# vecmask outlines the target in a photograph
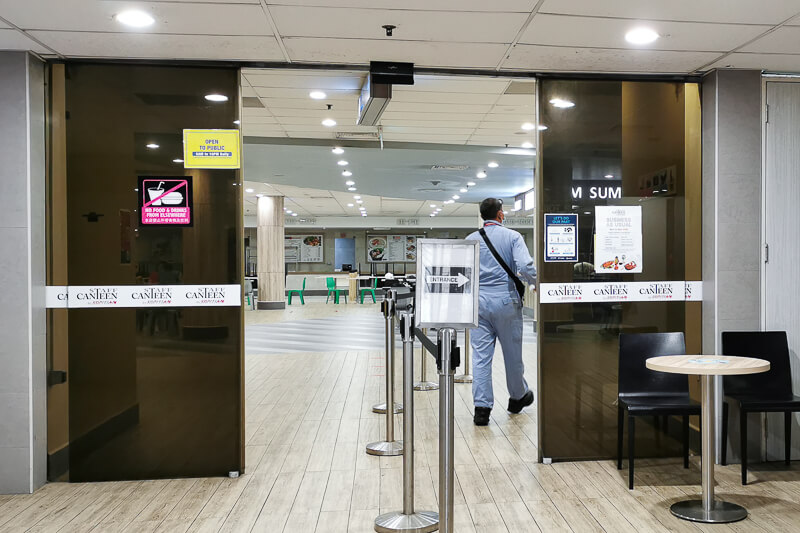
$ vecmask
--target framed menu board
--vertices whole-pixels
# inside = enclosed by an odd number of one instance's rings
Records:
[[[323,235],[315,234],[317,235],[285,235],[285,241],[287,244],[291,243],[296,245],[299,249],[299,262],[319,263],[323,262]]]
[[[367,258],[368,262],[379,263],[416,262],[417,256],[417,239],[422,238],[415,235],[367,235]]]

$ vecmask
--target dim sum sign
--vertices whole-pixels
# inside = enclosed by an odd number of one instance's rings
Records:
[[[193,224],[192,209],[193,211],[192,176],[165,177],[139,176],[138,203],[140,218],[140,225],[145,226],[170,226],[191,227]]]

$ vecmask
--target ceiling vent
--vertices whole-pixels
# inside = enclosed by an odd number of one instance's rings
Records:
[[[467,165],[432,165],[430,170],[435,170],[458,171],[463,171],[468,169],[470,167]]]
[[[263,108],[265,107],[260,98],[256,97],[242,97],[242,106],[245,108]]]
[[[512,81],[505,90],[504,94],[511,95],[535,95],[535,82],[519,81]]]

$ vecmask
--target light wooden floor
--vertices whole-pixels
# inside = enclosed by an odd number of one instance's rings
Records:
[[[401,458],[375,458],[364,453],[365,444],[383,437],[383,416],[371,413],[371,406],[381,400],[384,369],[382,352],[357,351],[247,357],[247,474],[237,479],[197,479],[85,484],[51,484],[28,496],[0,496],[0,532],[178,532],[254,531],[263,532],[370,532],[377,514],[401,509]],[[615,532],[636,531],[800,531],[800,472],[774,470],[751,473],[752,485],[741,487],[737,466],[717,468],[718,493],[725,498],[744,505],[752,512],[748,520],[732,525],[700,526],[678,520],[667,511],[671,502],[700,494],[698,464],[684,471],[680,459],[637,462],[637,490],[627,491],[625,470],[619,472],[610,461],[541,465],[537,461],[535,413],[510,416],[503,410],[507,399],[500,360],[495,363],[496,402],[491,425],[482,429],[472,426],[470,385],[458,385],[456,404],[456,528],[457,532],[598,531]],[[438,392],[416,392],[416,508],[437,510],[438,475],[437,444]],[[331,312],[311,305],[304,314],[314,316]],[[532,350],[526,350],[529,370],[533,368]],[[351,311],[338,307],[338,312],[368,312],[359,306]],[[402,371],[398,364],[397,379],[399,396]],[[248,322],[262,320],[257,314],[249,315]],[[536,379],[532,369],[527,375],[532,384]],[[396,417],[399,437],[402,417]]]

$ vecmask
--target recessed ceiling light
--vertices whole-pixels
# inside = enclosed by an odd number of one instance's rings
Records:
[[[354,195],[353,198],[357,200],[360,200],[361,198],[361,196],[359,195]]]
[[[467,188],[461,188],[460,191],[461,193],[465,193],[469,191],[468,190]]]
[[[256,197],[259,198],[263,197],[265,195],[261,194],[256,194]]]
[[[340,160],[336,163],[340,166],[345,166],[349,164],[348,161],[344,160]]]
[[[366,208],[362,206],[361,207],[360,205],[359,210],[363,211],[367,209]]]
[[[309,97],[316,100],[321,100],[326,98],[327,96],[325,92],[321,91],[313,91],[309,93]]]
[[[352,186],[355,185],[355,182],[351,180],[349,180],[344,183],[348,186]]]
[[[430,216],[431,217],[435,217],[436,215],[435,213],[431,213]]]
[[[525,149],[529,149],[533,148],[534,145],[530,142],[526,142],[522,143],[521,147]]]
[[[352,172],[348,170],[346,170],[342,172],[342,175],[346,177],[352,176]],[[352,183],[348,183],[348,185],[352,185]]]
[[[441,208],[437,208],[436,211],[437,213],[441,211],[442,210]]]
[[[172,160],[174,161],[172,162],[177,163],[183,163],[184,161],[183,159],[177,158]]]
[[[118,14],[114,17],[117,21],[125,25],[139,28],[148,26],[154,24],[154,18],[145,12],[136,10],[129,10]]]
[[[528,122],[524,123],[521,126],[522,129],[528,131],[535,129],[536,126],[532,123]]]
[[[248,193],[253,193],[254,191],[254,189],[250,188],[245,189],[245,192]]]
[[[461,198],[460,197],[459,195],[453,195],[452,198],[453,200],[457,200]]]
[[[476,174],[477,178],[482,179],[486,178],[487,176],[486,172],[485,171],[481,171]]]
[[[292,213],[291,217],[292,216],[294,217],[298,216],[298,213]]]
[[[497,162],[493,161],[491,162],[489,162],[487,166],[490,168],[498,168],[499,166],[499,164]]]
[[[331,150],[333,154],[340,155],[344,153],[344,149],[343,149],[340,147],[335,147]]]
[[[356,187],[352,186],[350,187],[348,187],[348,191],[356,191],[357,189]]]
[[[337,125],[336,121],[330,118],[327,118],[322,121],[322,125],[326,126],[327,127],[332,127]]]
[[[549,128],[545,125],[540,124],[537,128],[538,128],[538,131],[543,131],[548,129]]]
[[[364,201],[359,199],[357,200],[356,201],[357,204],[362,204],[363,202]]]
[[[362,213],[361,215],[362,217],[366,217],[368,216],[367,213]]]
[[[349,203],[348,202],[347,207],[354,207],[354,204],[353,203]]]
[[[467,182],[467,186],[470,187],[475,186],[476,184],[475,182],[469,181],[471,182]]]
[[[640,27],[628,31],[625,36],[626,41],[632,44],[640,45],[649,44],[655,41],[659,38],[659,34],[650,28]]]
[[[228,97],[224,95],[215,93],[211,94],[205,95],[205,99],[212,102],[224,102],[228,101]]]
[[[240,125],[241,121],[240,123],[240,120],[236,120],[232,122],[236,125]]]
[[[549,103],[555,107],[563,109],[570,108],[575,106],[574,102],[569,101],[561,98],[554,98],[550,100],[549,99]]]
[[[454,202],[454,200],[447,200],[442,203],[446,204],[453,204]]]
[[[606,174],[604,177],[608,179],[610,179],[614,177],[612,174]]]
[[[436,204],[430,204],[430,207],[435,209],[437,206]]]
[[[150,143],[145,146],[149,149],[158,149],[160,146],[158,144],[154,143]]]

